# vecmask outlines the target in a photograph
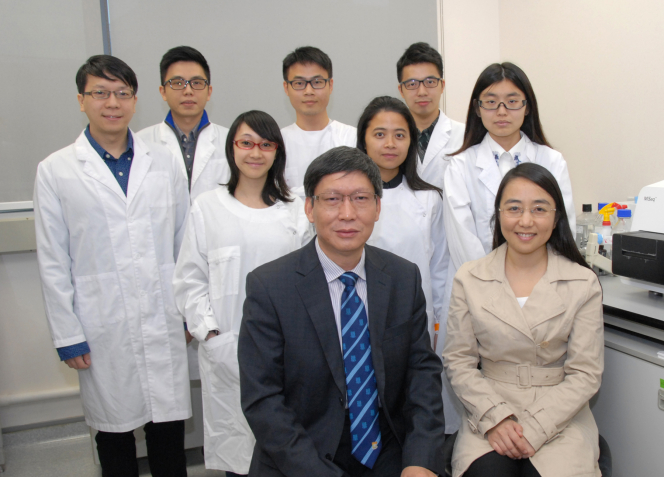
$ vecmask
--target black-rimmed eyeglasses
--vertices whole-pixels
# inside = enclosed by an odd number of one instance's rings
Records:
[[[106,99],[110,98],[111,94],[114,94],[117,99],[122,100],[130,99],[134,97],[135,93],[133,90],[129,89],[127,90],[112,91],[106,90],[95,90],[87,92],[83,92],[82,94],[91,96],[93,99]]]
[[[428,77],[422,80],[410,79],[400,83],[408,90],[415,90],[419,88],[420,84],[424,84],[425,88],[433,88],[437,87],[442,78],[434,77]]]
[[[286,82],[295,90],[302,90],[306,89],[307,85],[310,83],[313,89],[323,89],[326,85],[329,79],[323,78],[315,78],[311,80],[298,79]]]
[[[184,90],[188,84],[191,88],[195,90],[203,90],[209,85],[209,81],[205,79],[199,79],[185,80],[182,78],[174,78],[166,81],[162,86],[166,86],[167,83],[173,90]]]
[[[508,110],[517,110],[521,109],[526,106],[528,100],[509,100],[506,102],[498,102],[494,100],[488,100],[484,101],[480,100],[476,100],[480,107],[486,110],[494,111],[499,109],[501,104]]]

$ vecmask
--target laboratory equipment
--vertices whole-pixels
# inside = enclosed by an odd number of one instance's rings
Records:
[[[582,214],[576,218],[576,241],[577,247],[581,250],[585,248],[588,240],[589,233],[593,232],[596,221],[596,215],[592,213],[592,204],[583,204],[582,209]]]
[[[643,288],[660,293],[664,293],[664,180],[642,188],[636,207],[630,232],[616,235],[614,239],[613,273],[620,275],[623,283]],[[664,312],[662,318],[664,320]]]

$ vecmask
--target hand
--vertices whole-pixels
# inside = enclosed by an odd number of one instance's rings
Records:
[[[208,340],[217,336],[219,335],[216,332],[212,331],[210,331],[207,336],[206,335],[205,341],[209,341]]]
[[[436,477],[436,474],[427,469],[423,467],[413,466],[409,466],[404,468],[401,474],[401,477]]]
[[[500,455],[505,455],[513,459],[519,459],[531,457],[535,454],[535,450],[523,435],[523,429],[521,425],[509,418],[508,417],[487,432],[487,439],[494,450]]]
[[[186,344],[188,345],[193,339],[193,337],[188,330],[185,330],[185,336]]]
[[[65,362],[70,368],[79,370],[84,369],[89,369],[91,362],[90,353],[87,353],[77,357],[65,360]]]

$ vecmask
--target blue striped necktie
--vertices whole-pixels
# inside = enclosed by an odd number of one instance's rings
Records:
[[[352,455],[360,462],[368,468],[372,468],[381,450],[382,445],[378,417],[379,413],[376,381],[372,359],[367,316],[364,304],[357,293],[356,284],[359,276],[352,272],[347,272],[338,277],[345,287],[341,299],[341,318],[343,353],[346,381],[349,414],[351,425]]]

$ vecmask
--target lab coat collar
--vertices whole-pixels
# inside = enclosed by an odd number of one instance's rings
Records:
[[[429,142],[422,165],[424,169],[439,153],[447,144],[451,134],[452,124],[449,118],[440,110],[438,121],[435,127]]]
[[[515,145],[508,151],[514,158],[515,154],[520,154],[524,150],[526,143],[527,136],[520,130],[520,135],[521,139]],[[492,138],[487,131],[485,138],[488,142],[492,151],[500,156],[506,151]]]
[[[120,198],[124,203],[128,200],[109,168],[91,144],[86,135],[84,130],[79,136],[74,144],[76,157],[79,161],[83,162],[83,172],[108,188]],[[132,164],[132,175],[135,169]],[[130,175],[130,186],[131,184],[131,173]],[[134,157],[137,157],[135,152]]]

